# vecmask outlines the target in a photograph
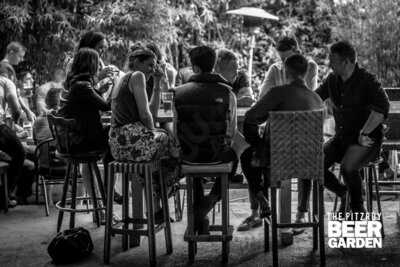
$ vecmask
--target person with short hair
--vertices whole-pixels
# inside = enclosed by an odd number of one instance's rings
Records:
[[[35,93],[36,97],[36,110],[38,115],[45,114],[50,110],[48,108],[47,110],[46,97],[47,95],[50,90],[54,88],[58,88],[62,90],[63,90],[63,84],[66,78],[66,74],[64,70],[59,68],[56,68],[53,73],[53,77],[52,80],[38,87]]]
[[[383,120],[388,117],[389,107],[388,97],[375,76],[357,64],[357,54],[353,45],[346,41],[335,42],[330,48],[329,63],[333,71],[315,92],[324,100],[329,99],[333,102],[333,114],[335,122],[335,134],[324,146],[324,171],[325,187],[336,194],[342,200],[340,208],[341,213],[345,211],[345,196],[348,189],[350,194],[350,207],[353,212],[365,212],[362,195],[362,183],[359,171],[364,165],[378,157],[383,139]],[[336,162],[340,163],[345,185],[343,185],[329,169]]]
[[[308,60],[302,55],[295,54],[288,57],[284,63],[285,76],[287,80],[287,84],[273,87],[253,106],[245,113],[244,127],[244,135],[246,140],[251,146],[243,152],[240,159],[242,168],[248,182],[252,214],[242,222],[237,231],[245,231],[262,225],[262,218],[270,215],[270,210],[267,192],[270,183],[269,164],[269,140],[268,115],[270,111],[302,111],[318,109],[322,109],[324,106],[320,97],[306,86],[305,79],[308,67]],[[306,210],[309,202],[309,195],[306,197],[299,198],[298,210]],[[267,121],[267,125],[262,139],[259,135],[259,126]],[[261,177],[264,176],[264,181]]]
[[[267,72],[264,80],[261,86],[260,93],[260,98],[262,98],[266,93],[269,90],[273,87],[282,85],[287,84],[287,81],[285,73],[284,66],[285,59],[292,55],[301,53],[299,45],[295,37],[285,36],[279,39],[275,47],[279,55],[280,61],[275,63],[270,66]],[[310,90],[314,90],[317,88],[318,74],[318,66],[312,58],[307,58],[308,64],[305,80],[306,85]]]
[[[230,86],[222,76],[213,72],[216,61],[216,52],[211,48],[207,46],[199,46],[192,49],[189,54],[194,73],[187,83],[175,88],[176,95],[175,100],[176,116],[175,127],[181,149],[181,158],[183,162],[194,163],[216,163],[231,162],[237,160],[236,154],[231,147],[233,137],[236,131],[236,98]],[[209,221],[206,215],[221,198],[221,179],[217,178],[209,194],[204,197],[204,192],[201,179],[195,179],[194,184],[194,191],[195,231],[201,234],[208,234]]]
[[[1,62],[7,63],[11,65],[11,66],[15,66],[17,65],[24,60],[24,57],[26,53],[26,49],[21,43],[17,42],[14,41],[14,42],[9,43],[6,49],[6,54],[4,58]]]
[[[246,72],[238,70],[238,59],[234,52],[230,50],[226,49],[220,49],[217,53],[217,58],[215,68],[215,72],[220,74],[224,78],[228,81],[232,88],[233,93],[237,96],[237,106],[251,106],[255,101],[253,93],[249,82],[249,78]]]

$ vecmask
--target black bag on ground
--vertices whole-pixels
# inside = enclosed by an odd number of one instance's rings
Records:
[[[93,249],[93,243],[89,233],[87,230],[81,227],[77,227],[79,228],[74,228],[60,232],[57,235],[51,242],[48,247],[48,252],[52,259],[55,264],[72,263],[80,260],[90,255]]]

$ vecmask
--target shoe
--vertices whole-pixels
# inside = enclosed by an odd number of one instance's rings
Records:
[[[293,244],[293,232],[289,230],[288,231],[284,231],[280,232],[280,236],[281,242],[283,246],[288,246]]]
[[[13,199],[9,199],[8,203],[8,207],[11,208],[15,208],[16,207],[18,203],[17,200]]]
[[[259,202],[260,206],[260,218],[265,218],[270,216],[271,214],[271,210],[270,205],[268,200],[261,191],[257,193],[257,198]]]
[[[242,174],[236,174],[231,177],[231,182],[234,183],[239,183],[239,184],[243,183],[244,178]]]
[[[123,203],[123,199],[122,195],[116,192],[114,192],[114,202],[120,205],[124,204]]]
[[[306,212],[302,212],[298,211],[296,214],[295,224],[296,223],[306,223],[306,221],[305,216]],[[293,231],[293,235],[298,235],[304,233],[306,229],[304,228],[293,228],[292,233]]]
[[[248,216],[237,228],[237,231],[247,231],[251,229],[252,228],[256,228],[262,226],[262,219],[259,217]]]

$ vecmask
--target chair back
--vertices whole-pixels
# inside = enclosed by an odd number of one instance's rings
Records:
[[[288,111],[270,112],[269,120],[270,124],[270,159],[271,187],[280,187],[280,181],[295,178],[306,179],[323,181],[323,131],[324,109],[308,111]]]
[[[76,121],[73,119],[68,119],[61,117],[56,116],[53,114],[48,114],[47,117],[49,124],[50,129],[54,139],[56,140],[56,145],[58,153],[69,154],[74,144],[79,144],[82,138],[77,134],[76,129]]]

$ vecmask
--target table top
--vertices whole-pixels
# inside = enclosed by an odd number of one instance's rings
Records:
[[[389,113],[392,114],[400,114],[400,101],[390,101],[390,109]]]

